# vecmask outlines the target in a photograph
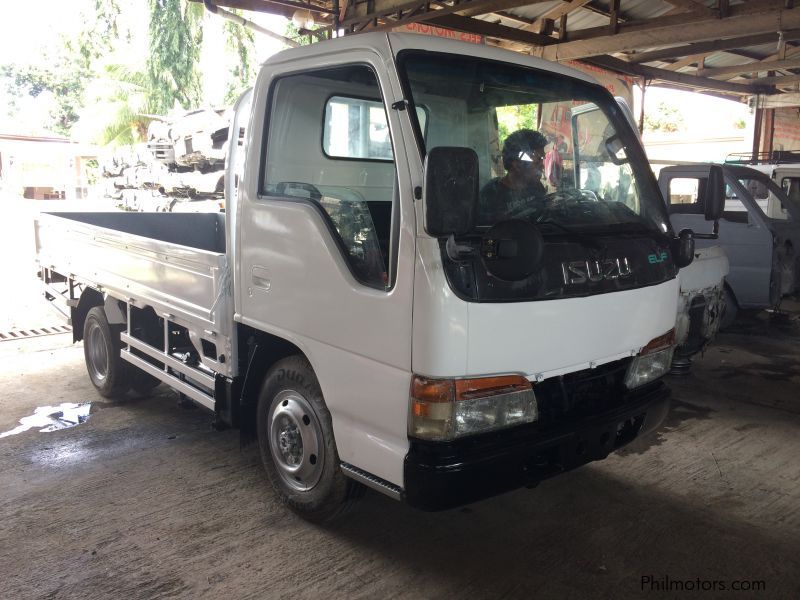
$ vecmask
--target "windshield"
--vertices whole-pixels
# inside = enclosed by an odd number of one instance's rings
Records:
[[[422,150],[445,145],[473,148],[479,159],[480,195],[476,225],[483,229],[508,219],[525,218],[542,225],[544,231],[578,230],[588,233],[639,231],[666,233],[670,230],[666,213],[639,144],[614,99],[601,87],[564,76],[501,62],[437,53],[409,51],[401,54],[399,63],[412,105],[426,107],[425,136],[416,128]]]
[[[765,174],[748,171],[747,175],[741,175],[737,177],[737,181],[749,194],[766,217],[777,220],[796,220],[800,215],[800,207],[786,195],[786,192]],[[746,210],[733,190],[727,187],[725,211]]]

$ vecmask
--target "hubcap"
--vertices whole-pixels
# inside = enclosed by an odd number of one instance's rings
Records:
[[[88,361],[88,366],[91,376],[98,384],[102,384],[108,375],[109,367],[109,357],[104,333],[98,323],[92,321],[87,338],[84,343],[88,345],[87,351]]]
[[[273,402],[268,417],[270,452],[278,473],[284,482],[293,489],[299,491],[307,491],[314,487],[321,477],[324,460],[324,448],[322,431],[316,414],[307,399],[294,390],[285,390],[278,395]]]

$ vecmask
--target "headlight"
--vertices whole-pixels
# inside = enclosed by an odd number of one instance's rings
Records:
[[[538,417],[536,398],[530,382],[522,376],[507,376],[460,380],[448,379],[436,379],[413,376],[411,392],[411,412],[409,424],[409,436],[431,440],[450,440],[458,437],[490,431],[535,421]]]
[[[624,383],[629,390],[653,381],[665,375],[670,370],[675,340],[675,333],[674,329],[654,339],[646,345],[632,362],[628,369]]]

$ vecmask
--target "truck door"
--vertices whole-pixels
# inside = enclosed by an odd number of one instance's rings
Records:
[[[773,174],[773,178],[785,193],[794,206],[800,206],[800,169],[790,169],[778,168]],[[766,213],[771,218],[791,221],[795,219],[772,193],[770,196],[770,212]]]
[[[243,323],[287,340],[299,347],[313,365],[331,416],[341,460],[402,486],[402,465],[408,446],[406,429],[411,362],[411,322],[414,257],[414,219],[409,174],[397,110],[390,108],[399,85],[384,65],[392,60],[366,50],[351,49],[340,64],[331,54],[282,64],[262,72],[256,87],[250,143],[244,185],[239,191],[241,205],[238,276],[236,286],[237,310]],[[252,144],[262,134],[266,143]]]
[[[730,180],[726,172],[726,199],[725,210],[719,224],[719,240],[709,240],[697,239],[698,248],[719,245],[723,247],[729,259],[730,269],[727,279],[739,305],[743,307],[768,307],[772,266],[772,234],[751,206],[749,199],[742,197],[747,193],[734,181]],[[661,189],[667,203],[673,228],[677,231],[687,228],[697,232],[705,231],[709,227],[704,217],[705,205],[704,198],[705,188],[708,178],[708,167],[694,167],[662,169],[659,179]]]

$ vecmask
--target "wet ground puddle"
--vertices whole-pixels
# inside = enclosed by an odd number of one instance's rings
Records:
[[[22,433],[31,429],[37,429],[43,433],[64,429],[76,426],[87,421],[90,415],[91,403],[76,404],[72,403],[63,403],[56,406],[49,406],[37,407],[33,414],[20,419],[20,425],[11,430],[0,433],[0,438]]]

